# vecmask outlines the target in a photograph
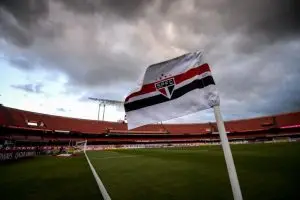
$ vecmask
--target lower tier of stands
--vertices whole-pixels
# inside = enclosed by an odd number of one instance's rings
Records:
[[[10,128],[6,127],[0,127],[0,144],[6,141],[13,141],[19,145],[26,145],[30,144],[37,145],[68,145],[77,141],[87,140],[89,144],[101,145],[114,144],[137,144],[182,143],[199,143],[197,142],[206,143],[219,142],[219,137],[218,133],[199,134],[199,135],[191,134],[193,135],[186,134],[182,135],[162,134],[119,134],[115,133],[97,134],[88,134],[72,132],[70,133],[47,132],[39,130]],[[296,138],[300,137],[300,127],[290,127],[290,128],[262,130],[256,130],[244,132],[238,132],[228,133],[228,137],[230,141],[258,141],[262,140],[271,141],[278,138]]]

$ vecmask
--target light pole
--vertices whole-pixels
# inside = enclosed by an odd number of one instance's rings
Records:
[[[104,121],[105,112],[105,108],[106,104],[104,102],[103,107],[103,115],[102,120]]]
[[[99,117],[101,104],[99,101],[98,111],[98,115],[97,119],[99,122]]]
[[[103,114],[102,119],[104,122],[105,113],[105,109],[106,105],[111,105],[118,106],[123,105],[123,101],[119,101],[115,100],[105,99],[99,98],[89,97],[89,99],[95,101],[99,103],[98,112],[98,120],[99,122],[100,108],[102,104],[103,106]]]

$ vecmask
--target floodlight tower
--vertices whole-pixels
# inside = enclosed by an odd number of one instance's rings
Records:
[[[123,105],[124,103],[123,101],[119,101],[115,100],[105,99],[99,98],[89,97],[89,99],[95,101],[99,103],[98,112],[98,120],[99,122],[100,108],[102,104],[103,106],[103,114],[102,119],[104,122],[105,110],[106,105],[110,105],[119,106]]]

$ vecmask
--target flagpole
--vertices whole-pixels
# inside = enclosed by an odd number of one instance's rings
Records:
[[[226,163],[230,181],[232,189],[234,200],[241,200],[243,199],[237,175],[235,166],[227,136],[224,124],[219,106],[215,106],[213,107],[216,120],[219,133],[223,150]]]

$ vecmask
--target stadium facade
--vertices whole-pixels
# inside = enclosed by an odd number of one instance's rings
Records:
[[[154,124],[141,127],[128,131],[126,122],[112,122],[91,120],[63,117],[32,112],[7,107],[0,105],[0,141],[13,141],[19,145],[67,145],[71,142],[86,140],[92,145],[115,145],[138,144],[150,144],[169,143],[173,144],[180,143],[206,143],[219,142],[219,137],[216,124],[212,123],[178,124]],[[245,141],[250,142],[269,141],[285,139],[293,139],[297,140],[300,136],[300,112],[295,112],[271,116],[231,121],[225,122],[228,137],[230,141]]]

